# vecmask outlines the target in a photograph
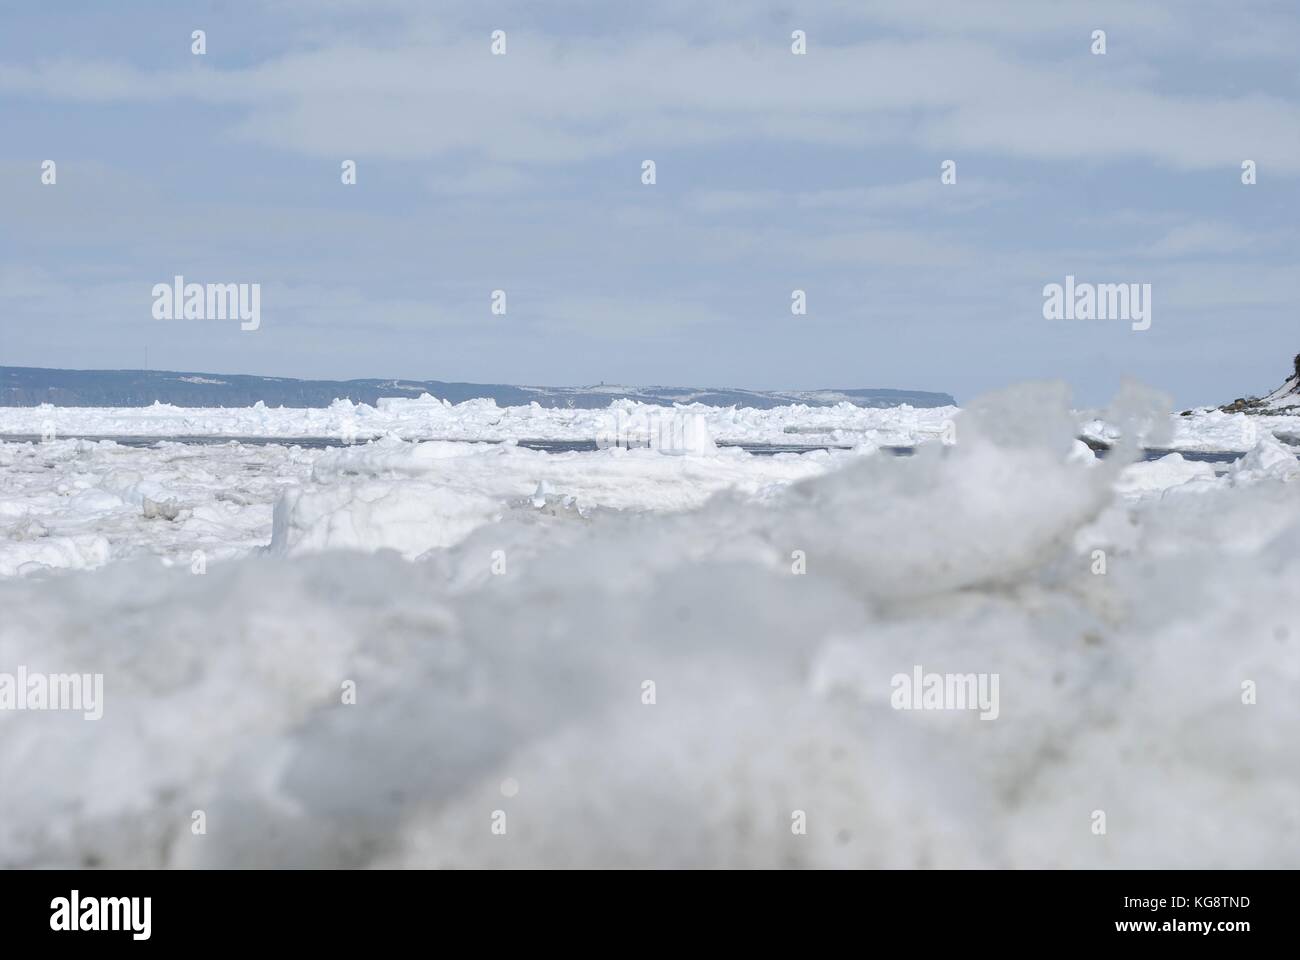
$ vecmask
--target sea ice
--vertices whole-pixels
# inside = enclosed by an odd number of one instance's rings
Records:
[[[18,546],[43,542],[36,525],[75,529],[61,503],[115,471],[134,470],[218,514],[163,523],[107,504],[85,527],[185,549],[206,537],[239,547],[196,576],[186,564],[163,568],[148,550],[95,571],[0,581],[0,665],[104,675],[102,720],[48,712],[0,713],[0,866],[739,866],[1300,867],[1300,698],[1300,609],[1300,486],[1268,447],[1230,476],[1192,478],[1187,464],[1154,465],[1179,481],[1162,496],[1116,492],[1131,452],[1083,462],[1059,391],[1032,389],[970,405],[952,446],[926,445],[914,458],[845,454],[762,459],[731,450],[700,458],[621,450],[554,457],[517,449],[384,444],[338,452],[242,447],[125,452],[108,445],[3,445],[5,524],[29,523]],[[962,711],[891,709],[891,677],[917,667],[1000,677],[997,719]],[[393,516],[466,517],[491,501],[497,515],[409,562],[393,551],[363,552],[391,535]],[[271,538],[270,503],[297,488],[281,512],[349,532],[318,541],[309,522],[294,557],[257,552]],[[585,516],[535,509],[530,498],[540,483],[596,504]],[[205,812],[207,834],[191,830],[195,810]],[[1096,810],[1107,813],[1107,833],[1093,833]],[[389,543],[411,555],[421,542]]]

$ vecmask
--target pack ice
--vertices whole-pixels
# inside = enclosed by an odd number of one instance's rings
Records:
[[[34,710],[0,714],[0,866],[193,866],[1294,867],[1300,864],[1300,655],[1300,477],[1294,456],[1266,430],[1230,470],[1177,461],[1141,463],[1123,442],[1103,461],[1082,446],[1062,389],[1039,385],[985,399],[957,414],[956,444],[922,443],[913,458],[892,458],[868,442],[851,451],[761,458],[728,448],[680,458],[624,448],[554,456],[503,444],[381,442],[337,450],[165,444],[145,451],[89,440],[2,445],[0,669],[103,674],[103,719]],[[962,710],[893,710],[890,678],[923,670],[1000,677],[997,719]],[[1132,396],[1104,415],[1126,437],[1140,436],[1154,403]],[[202,576],[188,562],[196,549],[210,557]]]

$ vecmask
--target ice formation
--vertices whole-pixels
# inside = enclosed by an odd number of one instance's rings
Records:
[[[0,866],[1300,866],[1300,655],[1300,487],[1284,447],[1264,437],[1237,466],[1214,472],[1173,460],[1137,465],[1123,445],[1103,460],[1083,455],[1061,393],[1041,387],[974,404],[960,416],[956,445],[927,444],[909,459],[864,451],[760,459],[734,450],[679,457],[625,448],[556,456],[516,448],[386,442],[334,451],[231,447],[129,450],[106,443],[3,444],[5,549],[47,541],[47,553],[75,552],[94,572],[36,570],[0,581],[0,665],[104,674],[103,719],[52,713],[0,711]],[[997,720],[966,711],[897,711],[890,706],[890,677],[918,667],[1000,677]],[[425,541],[395,519],[408,514],[442,531]],[[145,517],[144,500],[180,505],[176,518]],[[200,576],[186,558],[202,542],[214,552]],[[192,831],[194,811],[205,813],[206,834]],[[1106,419],[1134,433],[1122,410]]]

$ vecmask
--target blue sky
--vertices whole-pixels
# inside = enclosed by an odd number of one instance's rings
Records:
[[[1179,405],[1220,401],[1276,387],[1300,344],[1297,202],[1300,197],[1300,16],[1289,2],[828,2],[818,3],[253,1],[4,4],[0,20],[0,364],[98,368],[143,367],[159,368],[333,378],[382,376],[545,384],[612,382],[787,388],[892,387],[949,391],[962,398],[1021,379],[1064,378],[1084,404],[1104,402],[1126,375],[1167,391]],[[262,284],[262,325],[255,333],[223,321],[153,320],[150,288],[178,274],[197,282]],[[1152,284],[1152,329],[1138,333],[1120,320],[1045,321],[1042,288],[1070,274],[1082,281]],[[807,291],[808,315],[791,315],[791,290]],[[507,315],[489,312],[491,290],[507,291]],[[491,56],[490,32],[506,31],[507,55]],[[57,185],[40,184],[41,161],[57,162]],[[340,183],[341,161],[357,161],[357,185]],[[806,31],[808,54],[792,56],[790,32]],[[957,161],[957,184],[940,184],[940,163]],[[1242,185],[1240,163],[1255,160],[1259,182]],[[206,31],[207,55],[191,54],[192,30]],[[1106,55],[1090,53],[1094,29],[1106,30]],[[657,184],[640,183],[644,159],[656,161]]]

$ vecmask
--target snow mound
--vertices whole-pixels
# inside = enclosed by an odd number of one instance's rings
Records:
[[[108,562],[110,555],[110,545],[106,538],[91,534],[49,537],[40,532],[41,528],[26,526],[18,529],[13,539],[0,545],[0,577],[27,576],[57,569],[87,570],[99,567]]]
[[[1267,435],[1249,452],[1230,466],[1229,475],[1233,484],[1250,483],[1265,479],[1294,480],[1300,477],[1300,461],[1297,457],[1295,448],[1281,443],[1271,435]]]
[[[285,491],[274,506],[270,552],[282,555],[295,555],[310,551],[347,549],[371,552],[382,549],[394,549],[410,560],[428,551],[457,543],[478,526],[499,518],[499,502],[487,497],[449,489],[433,484],[372,481],[316,489],[293,488]]]
[[[1170,489],[1193,483],[1213,483],[1216,479],[1215,469],[1210,463],[1185,459],[1181,454],[1172,453],[1153,461],[1132,464],[1125,469],[1116,484],[1116,488],[1121,494],[1134,495],[1160,494]]]

